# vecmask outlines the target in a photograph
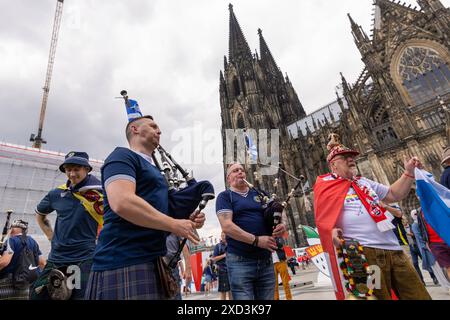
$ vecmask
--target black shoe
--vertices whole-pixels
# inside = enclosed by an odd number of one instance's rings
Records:
[[[433,282],[436,286],[437,284],[438,286],[439,282],[437,278],[433,278]]]

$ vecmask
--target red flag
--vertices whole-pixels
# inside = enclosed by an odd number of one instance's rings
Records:
[[[192,272],[193,277],[196,290],[198,292],[200,291],[202,274],[203,269],[202,264],[202,253],[200,252],[196,252],[198,253],[193,254],[190,256]]]

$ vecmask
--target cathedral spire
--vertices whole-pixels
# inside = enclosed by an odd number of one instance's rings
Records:
[[[347,81],[344,76],[342,72],[340,74],[341,77],[342,87],[344,95],[344,96],[348,94],[350,92],[350,88]]]
[[[233,6],[230,2],[229,6],[229,10],[230,14],[229,19],[229,58],[230,62],[237,62],[241,60],[246,60],[244,59],[252,60],[252,55],[248,44],[245,38],[235,15],[233,10]]]
[[[370,40],[366,33],[363,30],[361,26],[357,25],[349,13],[348,12],[348,17],[350,21],[352,30],[352,33],[354,37],[355,42],[358,48],[362,53],[367,50],[367,46],[370,45]]]
[[[219,90],[221,97],[224,96],[226,97],[227,95],[226,82],[223,74],[221,70],[220,72],[219,89]]]
[[[278,74],[280,72],[278,67],[275,61],[262,34],[262,30],[258,28],[258,32],[260,44],[260,51],[261,61],[263,65],[267,68],[267,70],[274,74]]]

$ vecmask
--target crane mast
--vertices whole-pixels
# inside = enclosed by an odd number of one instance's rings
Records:
[[[42,134],[44,121],[49,92],[52,74],[58,37],[61,21],[63,5],[64,0],[57,0],[57,2],[54,20],[51,43],[48,62],[46,75],[45,82],[43,89],[43,97],[42,99],[40,115],[38,131],[37,135],[31,133],[30,141],[33,142],[33,148],[37,148],[40,149],[42,145],[47,142],[42,138]]]

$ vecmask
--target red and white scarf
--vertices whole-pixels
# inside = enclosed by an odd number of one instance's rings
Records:
[[[387,210],[379,205],[379,201],[378,201],[373,197],[370,194],[371,189],[363,185],[359,182],[359,178],[351,180],[351,186],[355,191],[359,198],[361,202],[371,217],[375,222],[379,231],[383,232],[396,228],[390,221],[394,218],[388,213],[389,219],[386,214]],[[335,177],[340,178],[336,174]]]

